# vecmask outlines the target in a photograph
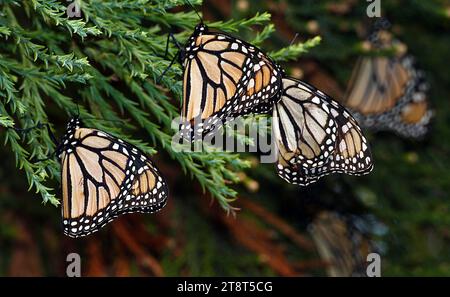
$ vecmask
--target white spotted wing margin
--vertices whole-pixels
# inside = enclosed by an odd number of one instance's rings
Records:
[[[67,131],[58,150],[62,164],[62,185],[63,199],[62,203],[63,233],[71,237],[82,237],[97,231],[115,218],[123,214],[135,212],[146,213],[154,213],[163,208],[167,202],[168,188],[159,171],[148,157],[140,150],[134,146],[105,132],[88,128],[82,128],[78,119],[74,119],[69,122]]]
[[[277,174],[289,183],[306,186],[331,173],[343,173],[351,175],[363,175],[369,173],[373,168],[372,157],[368,143],[356,121],[345,108],[325,94],[308,84],[291,78],[284,78],[281,99],[276,105],[273,111],[273,134],[277,156]]]

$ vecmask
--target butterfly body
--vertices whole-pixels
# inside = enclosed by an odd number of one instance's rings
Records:
[[[361,125],[374,131],[389,130],[405,137],[416,138],[422,138],[428,131],[428,126],[433,114],[427,100],[428,85],[425,80],[425,74],[417,68],[414,58],[404,50],[398,52],[393,56],[362,57],[358,60],[350,81],[347,93],[342,102],[352,113]],[[369,38],[369,45],[376,50],[394,48],[402,48],[402,44],[382,28],[376,28]]]
[[[238,116],[253,113],[266,113],[271,111],[275,102],[279,99],[279,92],[281,85],[282,69],[254,46],[224,33],[212,32],[204,25],[200,24],[196,28],[180,55],[184,70],[182,121],[180,128],[182,136],[190,138],[196,134],[205,135],[211,132],[216,128]]]
[[[64,234],[73,237],[79,237],[93,233],[118,216],[122,214],[133,212],[151,213],[156,212],[166,205],[168,192],[167,186],[159,171],[141,150],[103,131],[82,127],[81,121],[77,118],[73,118],[68,124],[67,130],[57,150],[62,166],[62,183],[63,195],[62,212]]]

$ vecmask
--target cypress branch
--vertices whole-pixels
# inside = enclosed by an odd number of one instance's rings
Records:
[[[175,30],[177,39],[182,43],[186,41],[199,19],[195,11],[171,12],[172,8],[182,5],[186,7],[186,1],[152,1],[140,0],[118,1],[79,1],[82,18],[67,18],[66,7],[58,1],[33,0],[28,2],[1,1],[0,11],[0,37],[2,44],[0,51],[0,125],[4,127],[28,128],[40,123],[48,123],[60,136],[64,131],[64,127],[52,123],[66,122],[78,107],[82,117],[89,126],[106,131],[135,145],[148,154],[163,150],[183,169],[186,174],[199,182],[205,192],[209,192],[226,211],[232,210],[229,203],[235,199],[236,193],[231,184],[239,181],[237,173],[250,165],[238,155],[219,151],[180,153],[172,145],[172,120],[179,115],[182,91],[182,65],[173,65],[157,86],[156,81],[179,50],[170,43],[168,56],[163,58],[167,37],[166,32]],[[59,191],[48,186],[49,179],[59,179],[60,164],[55,160],[35,163],[29,161],[33,158],[42,159],[51,155],[55,147],[46,129],[35,129],[25,133],[18,133],[11,129],[2,129],[1,135],[15,157],[17,166],[26,174],[29,186],[42,196],[43,201],[56,205],[60,202],[54,193]],[[212,23],[208,26],[227,32],[237,32],[255,25],[265,25],[265,29],[253,36],[255,44],[260,45],[276,30],[270,22],[270,14],[262,13],[246,19]],[[281,60],[292,59],[317,43],[311,41],[303,45],[297,44],[273,53],[275,58]],[[238,135],[239,141],[252,143],[245,135]],[[145,135],[141,142],[134,134],[139,132]],[[191,1],[194,6],[202,1]]]

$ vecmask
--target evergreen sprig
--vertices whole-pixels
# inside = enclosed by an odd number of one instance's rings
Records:
[[[137,146],[148,154],[156,153],[155,148],[166,151],[170,157],[178,162],[182,169],[214,197],[225,210],[231,210],[230,202],[234,200],[237,193],[230,186],[238,181],[237,173],[250,165],[236,154],[219,151],[180,153],[172,145],[172,121],[179,113],[182,89],[181,65],[174,65],[157,84],[157,80],[168,66],[172,57],[177,54],[178,49],[170,43],[168,57],[164,57],[168,31],[176,32],[176,37],[182,44],[189,37],[194,26],[200,21],[196,13],[183,1],[148,1],[144,0],[110,1],[91,0],[77,1],[82,13],[81,18],[68,18],[65,5],[58,1],[33,0],[28,2],[0,1],[0,125],[4,127],[1,134],[15,156],[17,166],[25,172],[30,186],[43,197],[43,201],[59,205],[54,189],[47,185],[50,178],[59,179],[60,166],[56,160],[50,159],[44,162],[32,162],[31,159],[43,159],[52,155],[55,145],[46,129],[32,129],[25,134],[9,128],[29,128],[41,123],[49,123],[56,135],[64,132],[64,125],[60,125],[78,110],[89,126],[107,131]],[[254,37],[254,42],[259,45],[275,31],[267,12],[245,19],[210,23],[211,27],[230,32],[237,32],[255,25],[267,25],[264,29]],[[316,38],[304,44],[297,44],[275,52],[272,56],[281,61],[292,59],[318,43]],[[189,8],[187,12],[171,12],[170,9],[182,5]],[[196,6],[202,1],[191,1]]]
[[[284,48],[274,52],[271,52],[270,55],[273,59],[280,62],[285,61],[292,60],[296,59],[300,55],[307,52],[310,49],[320,44],[321,40],[321,36],[317,36],[310,39],[309,39],[303,43],[296,43],[286,48]]]

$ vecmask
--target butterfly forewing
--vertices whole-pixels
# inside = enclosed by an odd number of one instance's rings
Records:
[[[182,137],[192,138],[193,133],[203,135],[207,134],[227,121],[241,115],[252,113],[263,113],[271,110],[276,99],[281,83],[281,73],[279,67],[255,47],[238,39],[222,33],[211,32],[204,26],[199,26],[189,40],[184,57],[183,94],[182,121],[180,128]]]
[[[321,177],[334,172],[355,175],[367,174],[373,167],[370,151],[367,142],[355,120],[343,107],[322,92],[303,82],[289,78],[283,78],[283,93],[273,112],[273,131],[278,157],[277,170],[279,175],[288,182],[305,186],[316,181]]]
[[[70,129],[71,133],[66,134],[64,147],[61,154],[63,199],[62,208],[64,233],[72,237],[84,236],[94,232],[119,215],[131,212],[138,212],[151,213],[160,210],[166,203],[168,192],[167,187],[158,170],[148,158],[137,148],[113,136],[98,130],[78,127]]]

